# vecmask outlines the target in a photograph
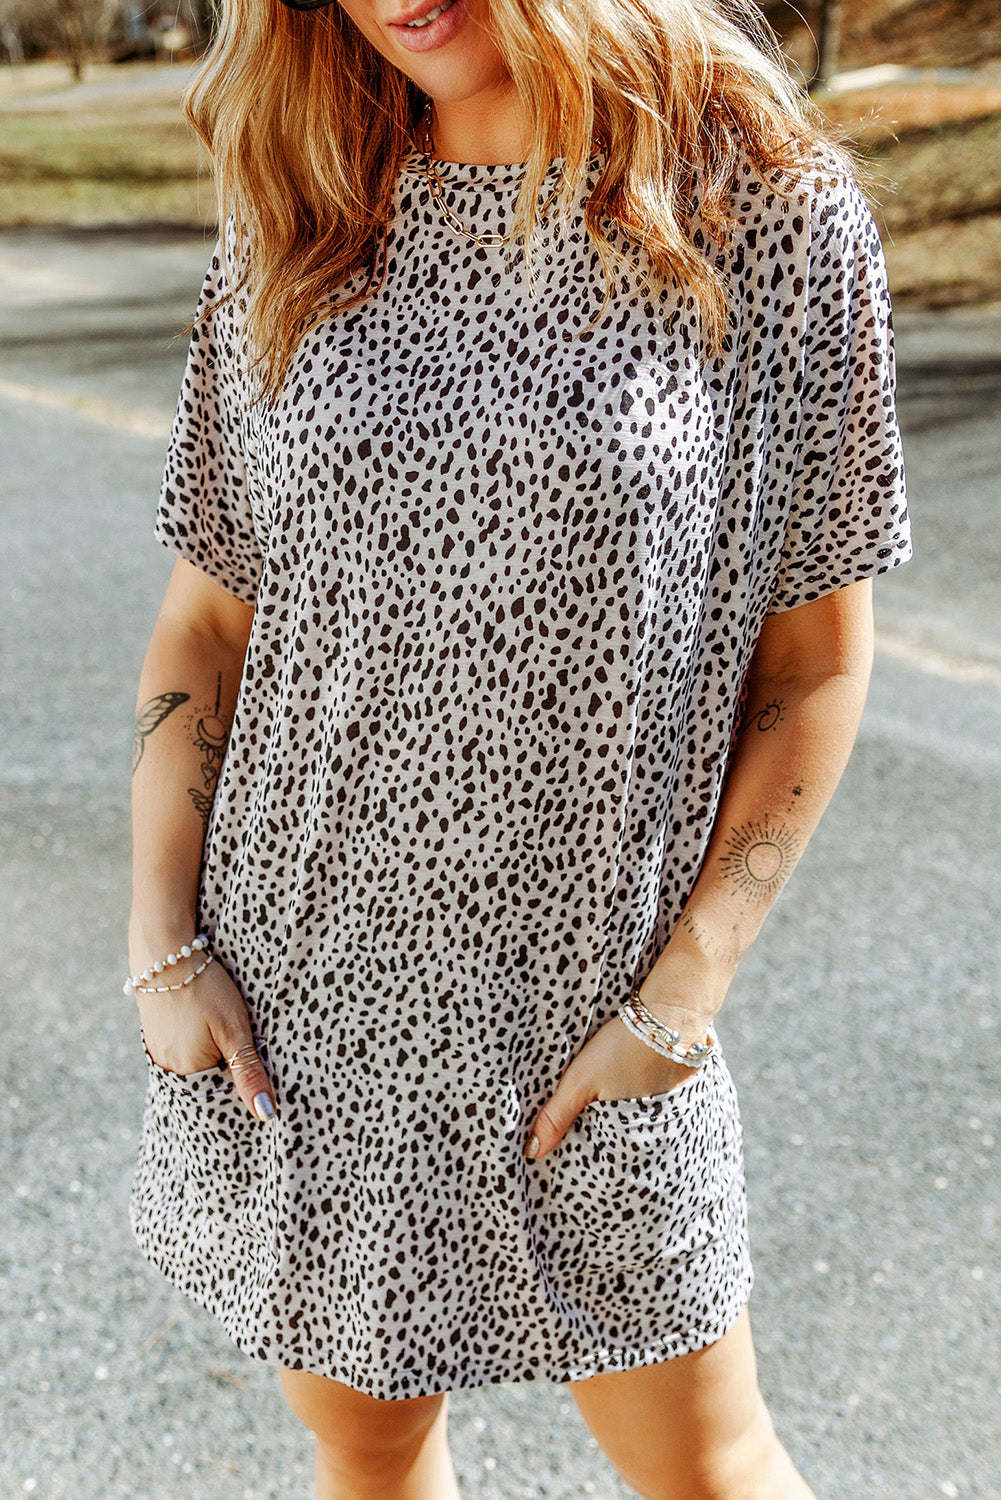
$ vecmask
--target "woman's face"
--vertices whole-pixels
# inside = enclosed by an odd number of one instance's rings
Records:
[[[504,81],[505,74],[500,56],[481,24],[489,10],[489,0],[338,0],[345,12],[380,53],[434,100],[451,101],[465,100]],[[436,18],[419,26],[407,26],[404,20],[423,20],[434,11],[441,12]]]

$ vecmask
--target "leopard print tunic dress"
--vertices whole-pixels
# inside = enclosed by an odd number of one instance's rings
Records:
[[[891,311],[879,232],[857,187],[830,165],[783,196],[749,172],[738,198],[741,225],[723,248],[696,231],[732,289],[730,336],[716,358],[700,350],[695,298],[675,286],[653,294],[632,271],[588,332],[606,285],[582,219],[597,160],[568,219],[546,225],[531,295],[512,247],[476,247],[442,222],[413,152],[396,183],[383,284],[368,300],[305,335],[278,401],[255,402],[238,353],[239,298],[192,333],[153,534],[256,609],[238,701],[206,829],[197,918],[244,997],[279,1106],[273,1122],[254,1121],[221,1066],[180,1077],[147,1058],[147,1091],[129,1217],[141,1253],[253,1358],[334,1377],[378,1398],[401,1398],[494,1382],[567,1381],[665,1360],[720,1338],[752,1290],[740,1112],[725,1054],[725,1006],[713,1060],[666,1093],[593,1102],[540,1163],[523,1158],[529,1125],[572,1058],[654,964],[700,871],[740,721],[747,669],[764,618],[906,562],[912,552],[897,415]],[[448,204],[476,230],[507,230],[522,166],[442,163]],[[199,306],[226,286],[228,234],[212,252]]]

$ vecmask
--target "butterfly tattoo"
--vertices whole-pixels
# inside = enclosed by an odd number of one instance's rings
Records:
[[[133,741],[132,772],[134,774],[142,758],[145,748],[146,741],[153,732],[177,707],[189,699],[189,694],[175,691],[158,694],[151,698],[141,708],[136,717]]]

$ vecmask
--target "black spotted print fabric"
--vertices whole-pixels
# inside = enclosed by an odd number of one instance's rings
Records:
[[[173,1076],[152,1060],[129,1216],[141,1252],[254,1358],[332,1376],[376,1397],[399,1398],[500,1381],[563,1381],[652,1363],[712,1343],[730,1327],[752,1290],[740,1114],[722,1043],[707,1065],[664,1094],[593,1102],[540,1163],[523,1159],[528,1126],[572,1058],[655,962],[697,877],[714,821],[752,653],[765,617],[905,563],[912,551],[895,396],[891,311],[879,233],[857,188],[821,164],[785,199],[748,172],[739,229],[723,249],[697,232],[731,287],[731,335],[717,358],[701,348],[695,298],[674,286],[653,298],[631,271],[591,330],[605,282],[582,223],[585,188],[568,220],[548,219],[531,294],[515,251],[467,242],[439,218],[414,154],[406,159],[395,192],[384,284],[368,301],[307,333],[276,403],[255,401],[238,339],[239,299],[193,332],[156,514],[155,535],[255,609],[239,700],[206,834],[197,916],[243,995],[279,1100],[276,1120],[253,1121],[221,1068]],[[441,168],[451,209],[476,230],[506,230],[522,168],[446,163]],[[203,305],[227,282],[223,234],[204,277]]]

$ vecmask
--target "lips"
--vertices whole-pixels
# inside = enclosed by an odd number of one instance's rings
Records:
[[[395,46],[413,54],[429,54],[449,45],[460,35],[469,17],[471,6],[476,0],[453,0],[432,19],[431,12],[439,9],[438,0],[419,0],[419,3],[412,3],[409,10],[401,13],[402,21],[388,23],[386,29],[395,33],[393,40]]]
[[[440,4],[442,0],[421,0],[421,2],[389,20],[386,24],[395,26],[406,25],[411,22],[423,18]]]

